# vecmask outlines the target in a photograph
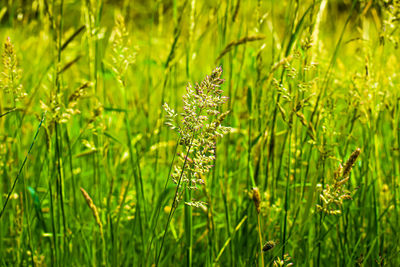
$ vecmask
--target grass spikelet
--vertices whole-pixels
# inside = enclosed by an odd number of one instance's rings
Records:
[[[4,50],[2,55],[3,59],[3,72],[1,73],[0,88],[6,93],[12,93],[13,97],[14,105],[27,95],[23,90],[21,82],[21,76],[22,70],[18,68],[18,64],[17,57],[15,51],[14,46],[11,42],[10,36],[9,38],[8,36],[4,44]]]
[[[100,218],[97,208],[93,201],[87,192],[81,187],[80,189],[82,194],[86,201],[90,209],[92,210],[93,216],[95,220],[98,225],[102,239],[104,239],[103,229],[103,225]]]
[[[117,80],[122,83],[124,82],[124,76],[129,66],[135,61],[136,53],[137,48],[133,49],[132,46],[131,40],[129,36],[129,32],[127,31],[125,21],[122,15],[118,14],[115,19],[115,26],[111,37],[112,41],[112,64],[111,66],[113,71],[117,76]]]
[[[71,120],[74,115],[82,113],[78,107],[77,107],[79,102],[87,93],[87,88],[91,87],[91,83],[85,81],[81,86],[74,90],[74,92],[69,96],[66,105],[62,100],[62,93],[56,93],[51,95],[50,100],[48,104],[40,100],[42,110],[45,111],[49,114],[50,118],[48,119],[48,123],[51,130],[55,123],[64,124]]]
[[[334,184],[326,184],[326,189],[324,189],[320,195],[321,205],[317,204],[316,206],[318,211],[323,212],[329,215],[337,215],[341,214],[341,206],[343,205],[343,201],[346,200],[352,199],[351,192],[343,188],[349,179],[349,175],[353,165],[360,154],[360,148],[357,148],[351,155],[348,160],[345,164],[345,168],[340,165],[339,164],[339,168],[335,171],[334,176]]]
[[[347,178],[348,177],[353,166],[355,162],[360,154],[361,151],[360,148],[357,148],[351,155],[346,163],[343,168],[343,172],[342,176],[343,178]]]
[[[252,194],[253,192],[252,198],[254,202],[258,215],[259,214],[261,210],[261,198],[259,190],[257,187],[254,187],[252,191],[253,191]]]
[[[277,258],[273,263],[273,267],[286,267],[293,266],[293,263],[291,261],[291,256],[290,258],[289,254],[285,254],[283,258],[277,257]]]

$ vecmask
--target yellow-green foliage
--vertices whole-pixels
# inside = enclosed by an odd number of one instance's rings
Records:
[[[120,1],[5,0],[0,2],[0,174],[0,266],[345,266],[399,266],[400,197],[399,190],[400,162],[400,55],[398,48],[400,37],[400,1],[338,0],[200,1],[196,0]]]

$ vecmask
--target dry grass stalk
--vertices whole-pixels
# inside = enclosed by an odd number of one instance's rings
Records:
[[[261,210],[261,199],[259,189],[256,187],[254,187],[253,190],[253,194],[252,198],[254,202],[258,215],[259,214]]]
[[[236,46],[238,46],[244,44],[248,42],[256,41],[265,39],[265,36],[263,35],[255,35],[253,36],[247,36],[240,39],[239,40],[230,42],[224,49],[220,54],[215,61],[216,63],[226,54],[230,51]]]
[[[82,193],[82,194],[86,201],[90,209],[91,209],[96,222],[98,224],[100,231],[101,236],[104,241],[103,226],[96,206],[93,202],[93,201],[87,192],[81,187],[80,189]]]
[[[353,166],[355,162],[360,154],[360,148],[357,148],[351,155],[345,165],[343,169],[343,173],[342,177],[347,179]]]

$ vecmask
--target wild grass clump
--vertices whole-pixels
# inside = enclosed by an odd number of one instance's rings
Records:
[[[339,164],[339,168],[335,171],[334,176],[334,184],[327,184],[326,187],[319,196],[321,201],[322,205],[316,204],[317,210],[325,213],[329,215],[336,215],[341,214],[341,209],[344,200],[352,199],[350,191],[345,189],[345,185],[350,178],[350,172],[355,162],[360,154],[360,150],[358,147],[351,155],[348,160],[343,167]]]
[[[183,1],[56,1],[1,1],[0,12],[1,67],[0,72],[0,266],[316,266],[400,266],[399,242],[400,206],[399,180],[400,172],[400,77],[399,73],[400,11],[399,1],[291,1]],[[203,71],[210,68],[210,64],[218,66],[205,77]]]

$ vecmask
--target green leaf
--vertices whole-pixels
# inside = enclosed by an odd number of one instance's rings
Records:
[[[43,214],[41,204],[39,197],[36,192],[35,189],[29,186],[28,185],[27,189],[32,197],[35,210],[39,223],[45,233],[47,232]]]
[[[250,86],[247,91],[247,106],[250,114],[252,111],[252,90]]]

